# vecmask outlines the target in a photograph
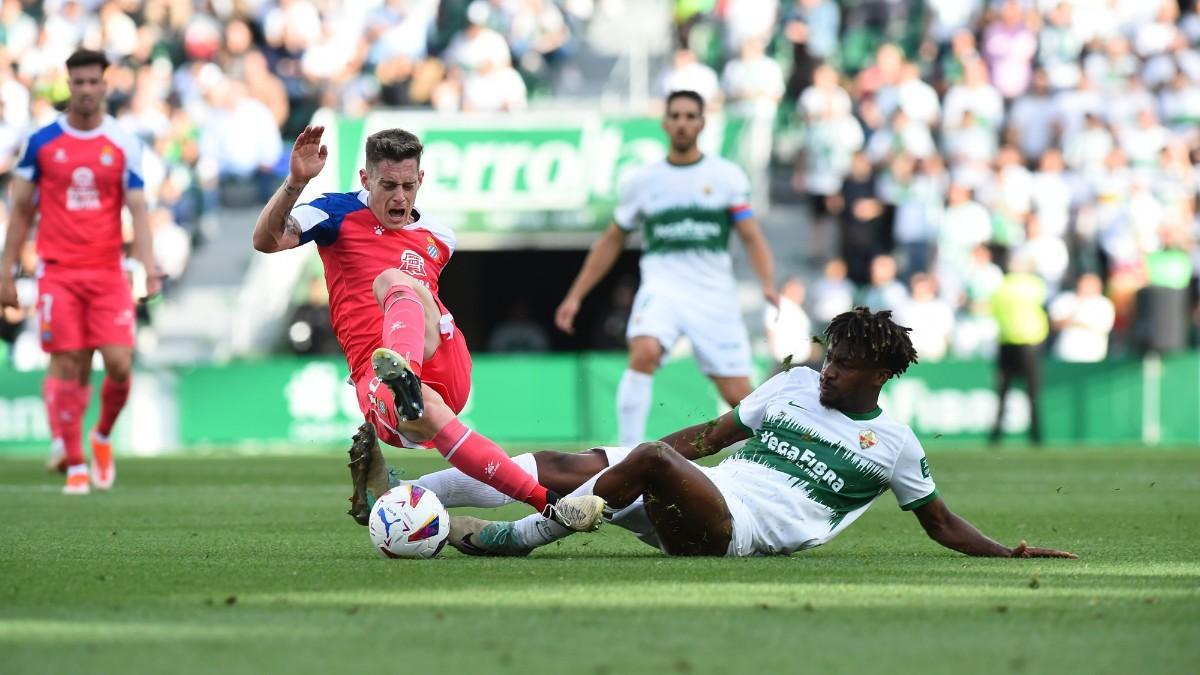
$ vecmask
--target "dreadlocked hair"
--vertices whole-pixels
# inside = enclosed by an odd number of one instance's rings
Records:
[[[919,360],[908,334],[912,328],[900,326],[891,319],[891,310],[885,310],[872,313],[868,307],[860,306],[834,317],[824,333],[826,348],[831,350],[838,344],[846,344],[852,357],[861,358],[871,361],[890,372],[892,377],[898,376],[906,371],[909,366]]]

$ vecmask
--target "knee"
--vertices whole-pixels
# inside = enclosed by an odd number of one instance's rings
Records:
[[[631,348],[629,361],[629,365],[632,370],[643,373],[653,373],[657,370],[661,356],[661,350],[650,347],[646,347],[636,346]]]
[[[395,268],[383,270],[376,278],[373,283],[373,288],[374,294],[378,301],[382,302],[391,288],[398,285],[406,286],[415,289],[423,287],[416,279],[404,272]]]
[[[117,357],[105,363],[105,371],[107,376],[111,379],[117,382],[124,382],[129,380],[131,376],[132,366],[132,358]]]
[[[84,375],[90,354],[84,352],[60,352],[52,355],[51,368],[55,376],[65,379],[79,379]]]
[[[662,441],[653,441],[640,444],[633,450],[625,461],[633,460],[640,466],[649,471],[654,472],[674,463],[680,456],[672,447]]]

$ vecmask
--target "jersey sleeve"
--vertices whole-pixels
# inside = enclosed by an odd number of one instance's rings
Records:
[[[329,245],[336,242],[342,221],[346,214],[361,207],[361,203],[355,196],[341,193],[326,193],[312,201],[293,208],[290,215],[296,220],[300,228],[300,241],[302,245],[311,242],[321,245]]]
[[[124,158],[124,169],[122,177],[122,186],[126,191],[135,190],[141,190],[145,188],[144,160],[144,148],[142,142],[135,135],[119,130],[114,122],[108,122],[106,128],[106,136],[119,147]]]
[[[920,442],[910,430],[907,439],[894,467],[890,485],[902,510],[910,511],[931,502],[938,497],[936,486],[932,478],[927,459]]]
[[[750,203],[750,186],[748,177],[742,169],[731,163],[731,168],[729,181],[730,195],[730,212],[731,222],[736,223],[754,216]]]
[[[759,386],[736,406],[733,411],[735,421],[743,427],[753,432],[760,427],[768,406],[773,398],[780,393],[788,383],[794,372],[803,369],[793,369],[776,375]]]
[[[31,182],[36,182],[40,177],[40,168],[38,164],[38,155],[40,150],[50,139],[45,128],[29,135],[26,139],[17,165],[13,172],[22,178]]]
[[[623,230],[629,232],[635,230],[640,223],[641,216],[638,192],[637,188],[640,182],[637,176],[642,172],[638,171],[630,174],[621,184],[618,191],[618,204],[613,214],[613,221]]]
[[[122,143],[125,156],[125,168],[123,176],[123,185],[126,190],[141,190],[145,188],[143,157],[143,148],[140,140],[133,137]]]

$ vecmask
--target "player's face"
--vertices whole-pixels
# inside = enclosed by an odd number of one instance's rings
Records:
[[[685,98],[677,98],[669,104],[664,117],[663,125],[673,149],[677,152],[687,152],[694,148],[698,138],[704,126],[704,119],[699,105],[693,100]]]
[[[857,408],[861,400],[877,394],[879,389],[886,380],[887,373],[865,359],[852,357],[847,346],[842,342],[828,352],[823,364],[819,384],[819,401],[823,406],[836,409]]]
[[[398,230],[409,224],[418,191],[423,180],[423,171],[419,169],[417,159],[407,159],[402,161],[382,160],[374,167],[360,171],[360,178],[363,188],[369,192],[369,208],[383,226],[389,229]]]
[[[68,71],[68,83],[70,95],[70,106],[76,113],[86,116],[94,115],[101,111],[106,93],[106,86],[103,69],[100,65],[78,66]]]

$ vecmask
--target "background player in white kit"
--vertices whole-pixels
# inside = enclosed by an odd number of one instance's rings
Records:
[[[683,334],[691,340],[700,369],[713,380],[722,398],[733,406],[750,393],[751,354],[748,336],[736,299],[729,245],[730,229],[737,229],[766,299],[774,305],[777,300],[772,255],[749,205],[750,184],[744,171],[726,159],[701,153],[696,141],[704,127],[704,100],[694,91],[675,91],[668,98],[663,124],[671,147],[665,159],[636,170],[621,187],[619,203],[609,227],[591,249],[577,277],[556,312],[555,323],[562,331],[573,334],[575,318],[585,297],[613,266],[630,232],[641,226],[645,240],[640,264],[641,280],[626,332],[631,356],[616,393],[620,444],[633,446],[645,439],[645,426],[652,399],[652,379],[665,354]]]
[[[1070,552],[1029,547],[1023,541],[1012,549],[990,539],[949,510],[939,495],[922,448],[910,428],[892,419],[877,406],[883,382],[902,373],[917,359],[905,328],[893,323],[887,311],[873,313],[862,307],[834,318],[825,334],[828,355],[820,373],[801,366],[781,373],[759,387],[734,410],[709,423],[693,426],[637,448],[602,448],[577,455],[535,454],[539,481],[565,491],[564,480],[575,480],[587,465],[592,472],[571,494],[595,494],[609,502],[605,517],[670,555],[783,555],[827,543],[862,515],[878,497],[891,488],[901,509],[912,511],[930,537],[944,546],[974,556],[1075,558]],[[569,534],[564,528],[534,515],[515,523],[491,523],[468,517],[453,517],[450,540],[461,551],[477,555],[521,555]],[[688,461],[714,453],[743,439],[749,442],[718,466],[705,469]],[[417,480],[434,491],[449,487],[444,472]]]

